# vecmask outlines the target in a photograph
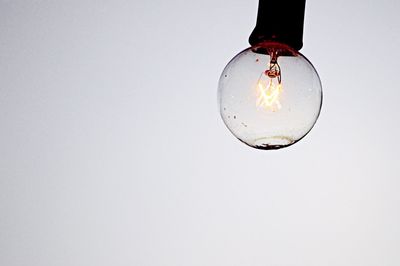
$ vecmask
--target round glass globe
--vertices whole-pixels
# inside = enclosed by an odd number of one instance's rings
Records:
[[[219,81],[218,98],[221,117],[228,128],[239,140],[252,147],[266,150],[283,148],[291,145],[302,139],[313,127],[320,113],[322,102],[322,88],[320,79],[315,69],[308,59],[298,52],[283,44],[266,42],[246,49],[233,58],[224,69]]]

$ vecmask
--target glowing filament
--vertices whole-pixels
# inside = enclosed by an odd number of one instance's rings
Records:
[[[269,82],[260,79],[257,85],[257,104],[256,102],[257,107],[263,108],[267,110],[275,111],[281,109],[281,104],[279,100],[282,89],[282,85],[280,83],[276,84],[275,85],[272,79],[270,79]]]

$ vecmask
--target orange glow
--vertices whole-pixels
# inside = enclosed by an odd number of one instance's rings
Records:
[[[282,86],[280,83],[276,84],[275,85],[272,79],[271,79],[267,82],[264,80],[259,80],[257,86],[257,100],[256,105],[260,108],[264,108],[265,110],[276,111],[280,109],[281,109],[281,104],[279,100],[282,90]]]

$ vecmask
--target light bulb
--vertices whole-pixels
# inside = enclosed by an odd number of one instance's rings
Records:
[[[314,67],[302,54],[286,45],[275,42],[263,42],[244,50],[232,59],[225,68],[220,78],[218,93],[219,104],[221,116],[227,127],[239,140],[252,147],[266,150],[283,148],[292,145],[304,137],[313,127],[319,115],[322,102],[322,91],[320,79]]]

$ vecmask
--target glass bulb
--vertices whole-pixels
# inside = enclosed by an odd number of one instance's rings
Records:
[[[220,78],[218,92],[218,98],[221,116],[228,129],[241,141],[252,147],[266,150],[283,148],[292,145],[304,137],[313,127],[319,115],[322,102],[322,89],[319,77],[314,67],[301,53],[283,44],[271,42],[266,42],[246,49],[232,59],[225,68]]]

